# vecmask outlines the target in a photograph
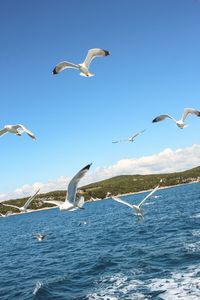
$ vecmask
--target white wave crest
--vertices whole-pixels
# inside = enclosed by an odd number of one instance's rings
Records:
[[[187,271],[178,273],[179,272],[174,272],[172,273],[170,278],[158,279],[153,279],[149,287],[151,291],[163,291],[163,293],[159,295],[160,298],[164,300],[169,300],[171,299],[176,300],[180,299],[185,300],[199,300],[200,298],[200,285],[198,273],[200,271],[200,267],[195,267],[193,268],[188,268],[188,270]]]
[[[144,295],[138,291],[138,287],[142,285],[142,282],[138,280],[130,280],[123,274],[116,274],[116,275],[104,277],[101,281],[100,286],[96,291],[88,295],[88,300],[117,300],[126,299],[135,300],[139,300],[146,299]]]
[[[98,287],[91,293],[87,295],[87,300],[119,300],[123,299],[134,300],[145,300],[148,296],[152,296],[153,292],[159,293],[159,298],[165,300],[200,300],[200,283],[198,274],[200,271],[200,266],[196,267],[190,268],[183,272],[174,272],[170,274],[168,278],[157,278],[150,280],[143,281],[131,279],[127,277],[123,274],[117,274],[113,276],[108,276],[104,277],[101,281],[97,283]]]
[[[184,246],[186,250],[190,253],[196,253],[200,252],[200,241],[192,243],[188,244],[185,244]]]

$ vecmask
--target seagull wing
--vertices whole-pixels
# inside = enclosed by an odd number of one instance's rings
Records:
[[[46,203],[53,204],[57,206],[59,206],[63,204],[65,202],[53,200],[44,200],[41,202]]]
[[[176,122],[176,120],[172,117],[170,115],[164,114],[166,115],[160,115],[153,119],[152,123],[153,121],[153,123],[162,121],[166,119],[167,118],[169,118]]]
[[[184,122],[186,118],[188,115],[189,114],[193,114],[199,117],[200,117],[200,111],[194,110],[196,109],[189,108],[185,108],[183,112],[183,114],[181,120]]]
[[[129,141],[133,141],[136,137],[140,135],[144,132],[147,131],[145,130],[147,129],[143,130],[135,134],[129,138]]]
[[[97,48],[94,48],[89,50],[85,59],[83,63],[87,68],[88,68],[92,60],[96,57],[101,56],[105,56],[110,55],[109,51]]]
[[[84,204],[85,200],[84,202],[84,198],[82,195],[79,200],[78,198],[75,202],[75,206],[80,207],[78,208],[82,208]]]
[[[140,203],[138,206],[139,206],[139,209],[149,197],[157,191],[160,186],[160,184],[162,181],[162,179],[161,179],[159,184],[144,198]]]
[[[69,183],[68,188],[67,196],[66,197],[65,202],[69,202],[74,205],[76,198],[76,193],[78,184],[80,180],[87,172],[92,164],[88,164],[83,168],[73,177]]]
[[[41,189],[38,189],[35,194],[28,199],[24,205],[25,210],[26,209],[34,199],[40,190]]]
[[[0,136],[6,134],[8,132],[6,128],[5,128],[1,130],[0,131]]]
[[[13,127],[17,128],[15,129],[20,128],[29,135],[32,139],[36,139],[36,138],[33,133],[29,130],[23,125],[22,124],[18,124]]]
[[[20,210],[20,207],[13,205],[4,204],[2,203],[3,206],[11,207],[16,208]]]
[[[133,206],[129,203],[125,201],[120,198],[113,196],[110,198],[117,202],[121,203],[130,207],[133,208]]]
[[[52,73],[55,75],[68,68],[72,68],[79,69],[79,65],[74,64],[66,61],[62,61],[64,62],[60,62],[59,64],[55,65],[57,66],[53,69]]]
[[[126,142],[130,141],[127,139],[123,139],[125,140],[112,141],[112,143],[117,143]]]

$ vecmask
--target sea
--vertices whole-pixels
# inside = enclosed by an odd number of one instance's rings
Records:
[[[57,208],[30,213],[0,218],[0,300],[7,300],[97,300],[118,300],[161,299],[174,300],[178,299],[191,300],[200,300],[200,183],[196,183],[159,190],[154,194],[158,197],[151,197],[142,208],[144,213],[144,219],[139,219],[129,207],[109,199],[85,204],[85,210],[79,210],[72,212],[60,212]],[[139,203],[148,192],[125,196],[123,199],[133,204]],[[39,242],[32,234],[38,232],[46,235],[43,241]]]

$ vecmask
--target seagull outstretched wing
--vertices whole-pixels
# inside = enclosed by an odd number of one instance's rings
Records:
[[[160,183],[162,183],[162,179],[161,179],[159,184],[144,198],[140,203],[138,206],[139,206],[139,209],[149,197],[157,191],[160,186]]]
[[[23,207],[26,209],[34,199],[40,190],[39,188],[34,195],[29,198],[26,202]]]
[[[36,139],[36,138],[33,133],[29,130],[23,125],[22,124],[19,124],[12,126],[17,129],[20,128],[21,129],[29,135],[32,139]]]
[[[61,62],[58,64],[56,66],[53,70],[52,73],[55,75],[59,73],[68,68],[72,68],[79,69],[79,66],[75,64],[65,61]]]
[[[12,207],[17,209],[20,210],[20,207],[14,205],[4,204],[2,203],[3,206]]]
[[[1,130],[0,131],[0,136],[1,136],[7,133],[8,132],[6,128],[5,128]]]
[[[125,201],[120,198],[114,196],[110,197],[115,201],[121,203],[130,207],[133,208],[133,207],[134,206],[129,203]]]
[[[176,120],[171,116],[167,114],[163,114],[165,115],[160,115],[153,119],[152,123],[153,121],[153,123],[162,121],[166,119],[167,118],[169,118],[176,122]]]
[[[185,108],[183,112],[183,114],[181,120],[184,122],[188,115],[188,114],[192,114],[197,116],[200,117],[200,111],[190,108]]]
[[[63,202],[62,201],[50,200],[42,200],[43,203],[47,203],[55,205],[59,207],[59,206],[63,204]]]
[[[130,141],[134,141],[136,137],[140,135],[146,131],[146,129],[143,130],[135,134],[128,139]]]
[[[68,188],[67,195],[65,201],[66,203],[67,201],[74,205],[76,198],[76,193],[78,184],[81,179],[87,172],[92,164],[88,164],[82,169],[73,177],[69,183]]]
[[[109,51],[98,48],[94,48],[89,50],[85,59],[83,63],[87,68],[88,68],[91,62],[95,57],[102,56],[106,56],[110,54]]]

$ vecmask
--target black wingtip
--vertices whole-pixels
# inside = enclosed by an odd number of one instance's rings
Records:
[[[92,164],[91,162],[90,164],[86,165],[82,170],[89,170]]]
[[[153,123],[158,122],[159,118],[157,117],[153,119],[152,122]]]
[[[59,73],[56,71],[56,67],[55,67],[52,72],[53,75],[55,75]]]
[[[104,50],[105,56],[111,55],[110,54],[110,52],[106,50]]]
[[[197,114],[198,117],[200,117],[200,111],[198,111]]]

